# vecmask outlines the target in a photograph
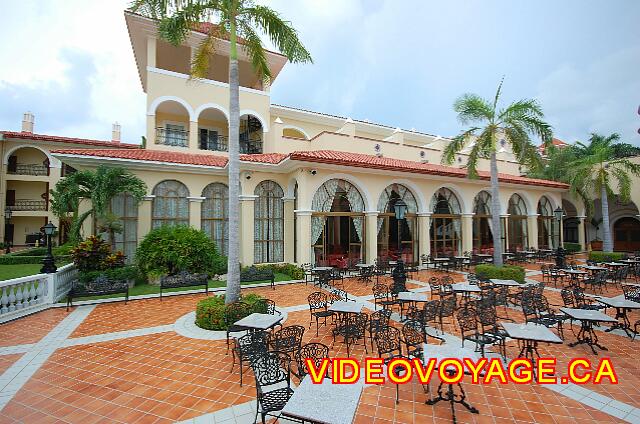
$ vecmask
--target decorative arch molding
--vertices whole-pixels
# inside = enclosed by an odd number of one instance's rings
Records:
[[[297,131],[304,135],[304,136],[306,140],[310,140],[311,137],[309,135],[303,128],[297,126],[291,125],[286,125],[286,124],[282,126],[282,128],[283,130],[288,129],[292,129]]]
[[[293,177],[291,177],[288,182],[287,187],[285,192],[285,196],[289,198],[295,198],[295,187],[298,182],[297,178]]]
[[[197,116],[190,104],[183,99],[175,96],[161,96],[153,100],[148,109],[147,116],[155,116],[157,108],[163,103],[169,101],[173,101],[178,103],[184,107],[187,111],[189,115],[189,120],[192,122],[197,122]]]
[[[506,203],[503,205],[501,205],[503,209],[502,214],[508,214],[509,201],[515,193],[522,198],[525,205],[527,209],[527,214],[531,214],[536,213],[538,204],[539,198],[534,203],[528,193],[521,191],[514,191],[512,192],[508,192],[506,198]]]
[[[318,180],[317,184],[311,185],[310,196],[305,205],[298,205],[298,207],[302,209],[311,210],[313,198],[318,189],[326,182],[333,179],[344,180],[348,182],[358,189],[362,197],[367,211],[372,211],[376,210],[377,205],[373,203],[371,194],[364,183],[357,178],[351,175],[342,173],[335,173],[326,176]]]
[[[536,204],[536,211],[540,201],[544,198],[546,198],[549,202],[553,211],[554,210],[558,207],[559,203],[557,198],[549,194],[542,194],[537,197]]]
[[[251,115],[258,119],[260,121],[263,131],[263,133],[268,133],[269,129],[268,121],[263,118],[259,113],[253,110],[249,109],[242,109],[244,110],[240,110],[239,116],[241,117],[244,115]]]
[[[459,187],[453,184],[447,183],[436,187],[436,188],[428,193],[429,205],[434,195],[442,188],[448,189],[453,192],[457,199],[460,205],[461,213],[463,214],[467,214],[472,212],[471,207],[472,209],[473,203],[473,199],[477,193],[473,195],[471,203],[467,202],[464,197]],[[431,212],[429,209],[427,212]]]
[[[8,150],[3,159],[3,164],[7,166],[9,157],[16,151],[23,148],[32,148],[40,151],[48,157],[49,163],[51,168],[61,168],[61,162],[57,159],[51,156],[50,152],[36,145],[30,144],[21,144],[15,146],[9,150]]]
[[[428,203],[425,198],[421,189],[414,183],[408,180],[404,179],[392,179],[382,190],[378,195],[378,200],[386,188],[391,185],[396,184],[402,185],[408,188],[415,198],[417,202],[417,206],[418,208],[417,213],[432,212],[428,208]]]
[[[206,103],[201,105],[196,109],[194,113],[196,120],[198,120],[201,113],[206,110],[209,109],[214,109],[219,111],[223,113],[227,120],[227,124],[229,121],[229,113],[227,109],[220,105],[215,103]]]

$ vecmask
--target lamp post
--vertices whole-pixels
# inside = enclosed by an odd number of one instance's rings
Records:
[[[9,233],[10,222],[12,215],[12,210],[7,206],[4,212],[5,216],[5,253],[7,254],[11,253],[9,236],[8,231]]]
[[[399,222],[405,219],[406,214],[408,207],[406,203],[399,197],[394,204],[394,211],[396,220]],[[399,251],[398,259],[400,260],[402,259],[401,236],[401,226],[397,224],[397,235],[398,253]]]
[[[47,238],[47,254],[43,260],[43,265],[40,272],[43,273],[55,273],[57,269],[52,252],[51,242],[51,238],[57,228],[52,222],[50,222],[44,226],[44,231]]]
[[[559,268],[566,268],[566,258],[565,251],[561,244],[560,231],[562,231],[562,220],[564,216],[564,211],[559,205],[554,211],[554,215],[556,220],[558,224],[558,241],[556,253],[556,266]]]

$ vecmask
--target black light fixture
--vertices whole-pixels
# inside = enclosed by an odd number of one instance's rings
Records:
[[[40,272],[43,273],[55,273],[57,269],[54,258],[52,254],[51,237],[55,232],[57,228],[51,221],[44,226],[44,231],[47,238],[47,254],[43,260],[43,265]]]
[[[554,215],[557,221],[560,222],[564,216],[564,211],[559,205],[554,211]]]
[[[566,266],[565,255],[565,251],[561,244],[560,231],[562,231],[562,220],[565,214],[563,209],[559,205],[554,211],[554,216],[558,224],[558,229],[557,234],[558,240],[556,254],[556,266],[559,268],[565,268]]]
[[[7,254],[11,253],[11,251],[10,247],[11,243],[9,237],[9,231],[10,221],[12,217],[12,210],[7,206],[4,212],[5,218],[5,253]]]
[[[397,220],[401,220],[405,219],[405,217],[408,207],[407,205],[402,199],[398,198],[395,203],[394,206],[395,217]]]

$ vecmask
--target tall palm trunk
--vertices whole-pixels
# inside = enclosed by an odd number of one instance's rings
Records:
[[[611,237],[609,215],[608,199],[607,194],[606,186],[602,183],[601,192],[602,215],[603,225],[603,252],[613,252],[613,245]]]
[[[227,285],[225,300],[227,304],[237,301],[240,296],[240,260],[239,255],[240,251],[239,210],[239,114],[239,77],[235,28],[232,24],[230,35],[230,41],[231,45],[229,70],[230,100],[229,143],[228,148],[229,152],[228,173],[229,186],[228,217],[229,233]]]
[[[490,172],[491,194],[492,199],[491,206],[492,233],[494,250],[493,254],[494,264],[497,266],[503,266],[502,246],[500,214],[499,187],[497,162],[496,153],[492,152],[490,160]]]

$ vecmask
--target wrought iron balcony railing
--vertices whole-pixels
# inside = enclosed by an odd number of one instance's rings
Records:
[[[226,136],[216,135],[218,136],[213,136],[206,139],[200,139],[200,150],[218,151],[222,151],[224,152],[228,151],[228,137]]]
[[[18,163],[14,166],[9,166],[7,170],[8,174],[18,175],[41,176],[45,176],[49,174],[49,169],[46,165],[42,164],[28,164]]]
[[[171,129],[160,127],[156,129],[156,138],[155,143],[165,145],[171,146],[188,147],[189,131],[185,130]]]
[[[47,211],[47,204],[46,200],[26,199],[19,199],[14,201],[14,205],[8,205],[9,209],[13,211]]]

